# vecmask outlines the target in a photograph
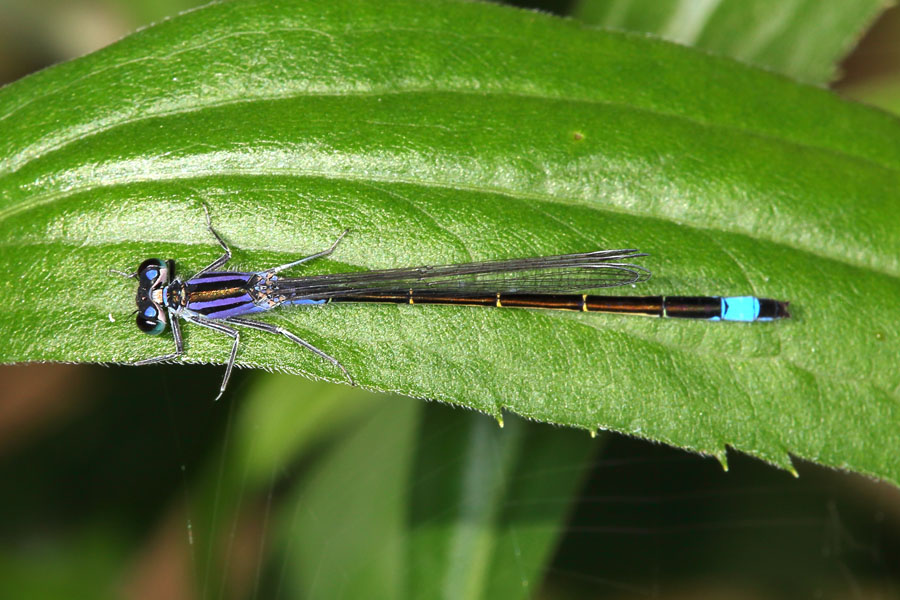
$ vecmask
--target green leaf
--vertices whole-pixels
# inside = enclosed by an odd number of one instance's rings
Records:
[[[593,445],[587,435],[530,424],[513,417],[502,431],[495,422],[476,414],[394,398],[327,455],[302,487],[283,502],[275,521],[278,590],[290,597],[443,598],[532,598],[542,581],[542,565],[555,541]]]
[[[789,454],[898,481],[897,443],[900,339],[900,123],[895,118],[729,60],[652,39],[602,31],[537,13],[471,2],[359,1],[217,3],[145,30],[93,55],[39,73],[0,90],[0,327],[0,360],[126,362],[171,352],[171,336],[147,337],[133,326],[135,282],[107,274],[108,267],[129,270],[148,256],[173,257],[188,275],[221,253],[205,228],[201,203],[209,204],[216,227],[235,249],[233,269],[258,269],[326,248],[345,227],[352,231],[334,255],[297,270],[305,273],[406,266],[628,247],[652,253],[644,262],[656,275],[632,294],[752,294],[792,301],[793,320],[751,325],[642,319],[588,314],[455,307],[346,305],[281,311],[261,317],[285,327],[339,359],[363,386],[462,404],[500,417],[504,408],[533,419],[586,428],[608,428],[723,457],[726,444],[790,469]],[[342,381],[335,367],[284,339],[252,330],[243,335],[239,364]],[[231,341],[213,331],[185,326],[186,361],[223,363]]]
[[[44,531],[39,535],[33,533],[31,543],[8,544],[0,553],[0,592],[6,597],[25,597],[36,600],[49,600],[67,597],[110,599],[121,597],[121,589],[117,589],[113,582],[121,575],[131,548],[123,538],[121,532],[116,532],[102,523],[94,523],[74,531]]]
[[[835,78],[839,62],[857,43],[862,34],[881,12],[895,2],[890,0],[749,0],[581,0],[576,4],[575,15],[585,22],[615,29],[656,34],[665,39],[714,52],[777,71],[799,80],[814,83],[827,83]]]
[[[378,395],[345,386],[299,381],[293,376],[273,375],[258,379],[242,399],[221,449],[212,455],[207,468],[189,495],[194,553],[198,558],[198,588],[213,598],[230,584],[222,574],[240,559],[240,545],[230,541],[242,514],[254,515],[262,504],[274,515],[275,542],[271,566],[257,586],[275,585],[286,575],[297,596],[313,594],[320,585],[344,586],[349,578],[363,589],[396,580],[398,573],[405,573],[409,589],[419,598],[435,586],[445,586],[452,597],[513,597],[535,591],[542,581],[542,572],[595,444],[581,432],[538,426],[512,417],[503,429],[486,416],[433,404],[423,411],[421,402],[388,395]],[[386,540],[395,538],[399,555],[385,562],[365,558],[380,555]],[[363,555],[353,560],[354,549],[363,548]],[[276,492],[285,486],[293,490],[287,494]]]
[[[226,441],[231,458],[229,470],[241,474],[240,487],[257,488],[288,467],[311,448],[346,427],[361,415],[371,412],[385,397],[353,388],[319,382],[299,381],[293,376],[273,374],[260,380],[241,401],[241,412],[234,427],[234,435]],[[222,474],[218,474],[212,478],[218,480]]]
[[[284,485],[308,462],[313,451],[356,429],[359,421],[366,420],[385,403],[396,401],[395,397],[374,394],[352,387],[300,380],[296,376],[269,374],[256,379],[236,405],[220,448],[215,451],[188,496],[194,554],[198,558],[197,585],[206,597],[220,597],[233,582],[227,574],[233,565],[242,563],[241,549],[253,544],[234,543],[233,536],[242,516],[254,515],[260,505],[272,505],[273,489]]]
[[[900,76],[894,75],[867,80],[841,89],[841,93],[847,97],[857,100],[896,114],[900,114]]]

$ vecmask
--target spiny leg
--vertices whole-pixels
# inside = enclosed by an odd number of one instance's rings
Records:
[[[135,366],[139,366],[172,360],[181,356],[184,352],[183,340],[178,317],[171,310],[168,311],[169,317],[169,321],[171,325],[175,342],[176,352],[147,359],[143,359],[134,363]]]
[[[226,370],[220,390],[214,401],[217,401],[223,394],[227,386],[235,361],[240,340],[240,336],[239,332],[230,327],[198,315],[187,315],[183,318],[191,322],[228,335],[234,339],[229,359],[226,365]]]
[[[355,382],[343,365],[335,358],[322,351],[291,332],[279,326],[252,320],[233,317],[225,320],[226,322],[259,330],[282,335],[286,337],[290,340],[307,349],[338,367],[343,373],[350,385],[355,385]]]
[[[212,226],[208,207],[204,202],[203,206],[205,213],[207,225],[209,231],[224,250],[224,254],[194,275],[194,277],[197,277],[222,266],[230,260],[232,256],[230,248]]]
[[[298,265],[314,259],[330,255],[336,248],[345,236],[349,233],[349,229],[343,231],[331,246],[327,249],[312,255],[307,256],[295,261],[276,267],[264,270],[267,273],[275,273]]]

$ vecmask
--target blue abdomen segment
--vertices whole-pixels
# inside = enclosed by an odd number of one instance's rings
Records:
[[[721,298],[722,307],[721,314],[721,320],[744,322],[763,321],[772,321],[778,319],[790,318],[789,302],[765,298],[760,298],[749,296]]]
[[[729,321],[752,322],[760,319],[760,300],[752,296],[741,296],[737,297],[721,297],[721,320]]]

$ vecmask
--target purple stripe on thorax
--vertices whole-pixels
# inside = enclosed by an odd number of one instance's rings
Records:
[[[246,283],[256,274],[252,273],[230,272],[214,272],[190,279],[185,283],[188,285],[198,285],[202,283],[221,282],[233,281]]]
[[[248,303],[253,304],[252,298],[247,294],[243,294],[239,296],[228,297],[204,301],[189,301],[186,307],[190,310],[193,310],[199,312],[210,308],[223,307],[241,303]]]

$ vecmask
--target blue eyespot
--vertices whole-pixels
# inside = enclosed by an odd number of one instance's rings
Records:
[[[152,281],[156,279],[159,275],[159,271],[155,269],[147,269],[144,274],[147,279]]]
[[[136,322],[139,329],[143,332],[152,335],[158,335],[164,331],[167,323],[165,316],[161,314],[158,308],[152,304],[147,304],[144,309],[139,311],[136,317]]]

